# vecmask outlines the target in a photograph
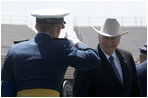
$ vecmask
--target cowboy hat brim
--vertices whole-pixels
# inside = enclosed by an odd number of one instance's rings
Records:
[[[126,34],[127,32],[128,34],[128,31],[120,33],[121,34],[110,34],[103,32],[99,31],[95,28],[92,26],[91,26],[93,30],[95,30],[97,33],[107,37],[114,37]]]

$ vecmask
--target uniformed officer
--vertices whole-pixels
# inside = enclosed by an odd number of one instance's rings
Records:
[[[140,60],[139,63],[145,62],[143,61],[147,60],[147,50],[146,43],[144,46],[146,47],[139,47],[140,52],[139,57]]]
[[[137,74],[138,78],[139,88],[140,93],[140,97],[147,97],[147,45],[145,42],[144,47],[139,47],[140,53],[140,57],[139,55],[140,61],[139,63],[141,64],[136,65]]]
[[[70,42],[68,39],[59,39],[58,37],[60,33],[62,28],[64,28],[65,21],[64,20],[64,16],[68,15],[70,13],[66,10],[62,9],[49,9],[45,10],[39,10],[33,11],[31,15],[35,17],[36,17],[36,24],[35,26],[38,32],[38,34],[31,40],[19,43],[11,46],[8,52],[3,65],[2,70],[2,75],[1,79],[2,81],[2,96],[6,96],[31,97],[41,97],[45,96],[48,97],[52,96],[54,97],[59,96],[60,89],[64,75],[68,66],[70,66],[74,67],[78,69],[85,70],[93,68],[99,67],[100,61],[100,59],[93,49],[89,48],[84,44],[80,42],[78,42],[78,39],[73,40],[72,38]],[[16,90],[16,95],[15,93]]]

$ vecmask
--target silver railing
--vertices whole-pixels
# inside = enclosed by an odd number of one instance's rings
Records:
[[[74,26],[91,26],[89,25],[97,26],[101,26],[103,22],[104,22],[107,17],[75,17],[74,16],[73,21]],[[115,17],[119,22],[121,26],[133,26],[138,27],[147,26],[147,17]]]
[[[30,16],[13,15],[12,15],[1,15],[1,24],[21,24],[25,25],[23,24],[27,25],[33,29],[34,27],[35,22],[35,18],[34,18]],[[91,25],[96,26],[101,26],[104,21],[107,17],[101,17],[97,16],[99,17],[73,17],[73,24],[74,28],[76,26],[89,26]],[[119,22],[121,25],[122,26],[134,26],[138,27],[147,26],[147,17],[116,17],[116,18]]]

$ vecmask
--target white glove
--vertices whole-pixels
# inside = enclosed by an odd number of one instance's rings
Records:
[[[78,43],[81,42],[76,36],[69,36],[66,32],[65,38],[67,38],[70,42],[71,45],[74,46]]]

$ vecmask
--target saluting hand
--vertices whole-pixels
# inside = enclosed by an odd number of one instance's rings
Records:
[[[81,42],[77,37],[77,36],[68,35],[66,31],[65,35],[65,39],[66,37],[70,42],[71,46],[75,47],[74,46],[78,43]]]

